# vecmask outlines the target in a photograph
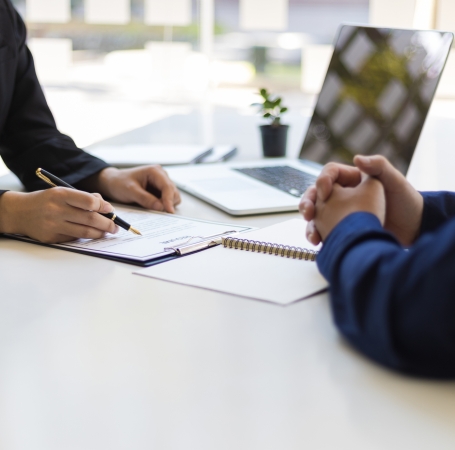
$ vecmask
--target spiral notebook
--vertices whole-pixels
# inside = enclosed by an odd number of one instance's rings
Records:
[[[318,270],[315,261],[318,249],[307,241],[305,235],[306,221],[294,219],[265,228],[235,235],[222,239],[222,245],[191,255],[191,257],[178,259],[156,266],[135,272],[138,275],[225,293],[242,297],[285,305],[298,301],[327,289],[327,283]]]
[[[246,238],[234,237],[228,236],[230,237],[222,237],[221,242],[224,248],[244,251],[248,251],[283,257],[308,261],[315,261],[318,253],[318,251],[311,249],[298,247],[291,245],[280,244],[260,241]]]

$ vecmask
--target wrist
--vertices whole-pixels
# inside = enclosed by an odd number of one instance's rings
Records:
[[[369,211],[354,211],[343,217],[330,231],[326,236],[323,242],[325,244],[330,240],[332,240],[335,235],[342,239],[342,236],[361,233],[368,229],[372,228],[384,231],[383,225],[378,215]]]
[[[415,223],[413,236],[411,236],[411,244],[419,237],[422,225],[423,220],[424,202],[425,204],[423,195],[419,191],[415,191],[414,197],[415,211]]]
[[[340,223],[347,217],[359,211],[355,210],[345,210],[335,217],[329,217],[328,220],[323,221],[315,220],[316,227],[320,233],[323,243],[331,233],[338,225]]]
[[[9,233],[13,234],[16,233],[20,234],[21,232],[19,216],[18,212],[21,201],[26,194],[17,192],[9,191],[0,196],[0,233]]]
[[[115,199],[115,196],[112,189],[113,183],[114,178],[118,175],[119,169],[111,167],[107,167],[109,168],[104,169],[99,173],[98,180],[98,191],[94,191],[100,193],[104,198]]]
[[[98,193],[105,197],[109,198],[112,197],[110,191],[110,183],[112,179],[117,173],[118,169],[112,167],[108,167],[95,174],[84,180],[81,186],[85,191],[90,192]]]

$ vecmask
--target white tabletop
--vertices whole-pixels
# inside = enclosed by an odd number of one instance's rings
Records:
[[[216,449],[310,449],[364,450],[423,449],[453,450],[455,446],[455,383],[424,381],[403,377],[380,368],[355,352],[342,340],[333,325],[327,295],[323,295],[286,307],[248,300],[132,275],[132,266],[0,238],[0,446],[2,450],[121,449],[211,450]],[[183,193],[183,202],[177,213],[186,216],[248,224],[261,227],[298,216],[294,213],[240,218],[234,218]],[[15,186],[12,177],[3,177],[0,186]],[[427,132],[427,145],[440,143]],[[244,130],[249,141],[256,130]],[[453,127],[446,129],[446,145]],[[303,135],[303,130],[294,130],[295,136]],[[257,144],[250,151],[259,155]],[[152,124],[148,130],[164,125]]]

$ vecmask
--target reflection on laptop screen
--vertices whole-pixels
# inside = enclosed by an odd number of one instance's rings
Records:
[[[307,159],[323,164],[330,161],[337,161],[351,164],[354,154],[383,154],[404,174],[408,168],[449,52],[453,37],[452,33],[428,31],[385,29],[351,26],[341,26],[334,52],[300,155],[300,159]]]

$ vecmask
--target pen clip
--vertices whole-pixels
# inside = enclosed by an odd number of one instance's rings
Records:
[[[38,168],[35,173],[39,178],[48,184],[53,187],[57,187],[57,185],[53,183],[50,179],[43,174],[42,175],[41,168]]]
[[[172,250],[180,256],[181,256],[201,250],[209,248],[215,246],[220,245],[224,236],[232,234],[238,232],[235,230],[230,230],[225,232],[213,235],[207,236],[196,236],[192,237],[187,241],[181,245],[174,247],[169,247],[164,249],[164,251],[168,251]],[[189,243],[194,239],[203,239],[202,241],[194,243]]]

